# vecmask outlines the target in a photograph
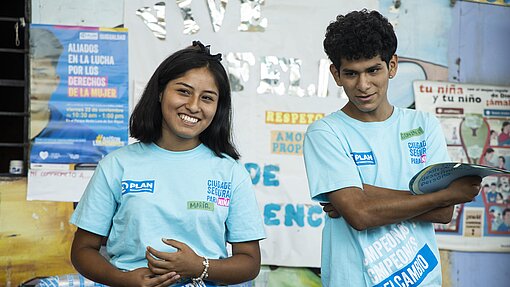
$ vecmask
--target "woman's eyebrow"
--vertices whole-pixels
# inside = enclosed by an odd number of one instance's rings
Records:
[[[194,87],[184,82],[178,82],[175,84],[179,84],[194,90]],[[218,93],[212,90],[205,90],[205,92],[215,94],[213,95],[218,95]]]

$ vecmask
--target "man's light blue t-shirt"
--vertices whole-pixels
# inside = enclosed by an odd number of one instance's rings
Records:
[[[360,187],[364,184],[398,190],[408,190],[408,184],[413,175],[426,166],[436,163],[449,161],[445,141],[438,120],[430,114],[413,110],[395,108],[391,116],[383,122],[362,122],[351,118],[341,111],[336,112],[310,125],[305,136],[304,147],[304,156],[311,196],[314,200],[328,202],[327,193],[347,187]],[[323,232],[322,251],[322,283],[326,286],[441,286],[441,275],[439,254],[432,223],[408,221],[360,231],[355,230],[342,218],[335,219],[327,218]]]

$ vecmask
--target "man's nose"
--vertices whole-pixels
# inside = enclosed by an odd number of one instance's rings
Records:
[[[365,73],[361,73],[358,79],[356,88],[361,91],[363,92],[367,91],[370,87],[370,81],[368,77]]]

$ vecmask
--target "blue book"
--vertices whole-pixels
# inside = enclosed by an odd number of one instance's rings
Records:
[[[467,176],[478,176],[482,177],[505,174],[510,174],[510,171],[482,165],[450,162],[436,164],[426,167],[413,176],[409,183],[409,188],[412,193],[417,195],[420,194],[424,194],[434,192],[448,187],[451,182],[459,178]]]

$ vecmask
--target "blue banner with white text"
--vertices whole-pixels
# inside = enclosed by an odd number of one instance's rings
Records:
[[[127,29],[114,29],[90,27],[44,25],[31,24],[30,29],[30,39],[31,111],[30,136],[32,140],[30,158],[31,164],[95,164],[108,153],[128,143],[128,39]]]

